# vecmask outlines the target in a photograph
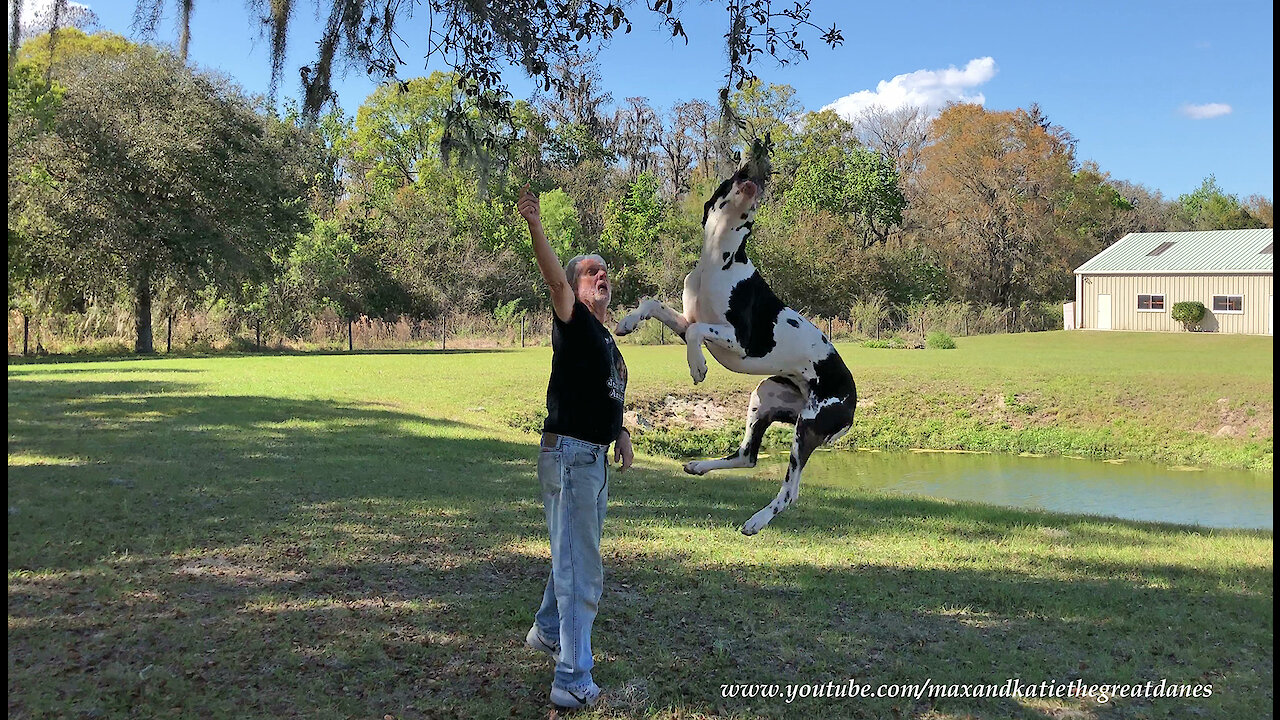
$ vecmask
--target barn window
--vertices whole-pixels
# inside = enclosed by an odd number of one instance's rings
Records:
[[[1215,295],[1213,298],[1213,311],[1227,313],[1243,313],[1243,296],[1239,295]]]
[[[1158,256],[1170,248],[1175,242],[1166,241],[1161,243],[1148,253],[1149,258],[1150,257]]]
[[[1138,294],[1138,311],[1161,312],[1165,311],[1165,296],[1162,294]]]

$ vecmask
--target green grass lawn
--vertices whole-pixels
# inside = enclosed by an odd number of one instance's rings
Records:
[[[257,356],[17,365],[9,366],[9,717],[437,718],[547,717],[550,662],[521,645],[546,579],[548,556],[537,491],[533,438],[520,429],[545,392],[548,349],[504,352]],[[730,474],[689,479],[670,458],[643,454],[634,470],[613,479],[605,540],[606,589],[596,633],[597,679],[611,692],[607,706],[584,717],[1246,718],[1270,716],[1273,693],[1273,533],[1206,530],[813,487],[759,536],[745,539],[735,527],[776,492],[776,482]],[[910,446],[937,438],[984,439],[1022,449],[1036,436],[1057,448],[1105,436],[1105,453],[1271,468],[1271,348],[1261,338],[1048,333],[959,339],[957,351],[903,351],[842,347],[864,398],[854,443]],[[1140,682],[1213,683],[1209,699],[1059,699],[749,699],[721,697],[722,684],[843,682],[871,683]],[[636,405],[691,392],[680,347],[625,347]],[[692,391],[740,411],[753,381],[714,366],[708,383]],[[1165,443],[1160,453],[1140,450],[1144,440]],[[892,426],[934,421],[935,430]]]

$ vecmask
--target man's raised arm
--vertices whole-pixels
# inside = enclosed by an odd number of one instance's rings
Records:
[[[518,203],[519,214],[528,222],[537,264],[551,293],[551,298],[555,314],[562,321],[567,322],[572,316],[575,298],[559,260],[546,237],[540,218],[540,202],[537,196],[530,192],[527,183],[521,191]]]

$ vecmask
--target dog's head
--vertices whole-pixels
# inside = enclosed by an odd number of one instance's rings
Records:
[[[758,138],[753,141],[745,159],[741,163],[739,169],[730,177],[723,181],[704,205],[703,225],[705,226],[711,213],[723,209],[735,213],[742,213],[756,204],[766,188],[769,177],[772,171],[769,156],[773,146],[768,134],[762,139]]]

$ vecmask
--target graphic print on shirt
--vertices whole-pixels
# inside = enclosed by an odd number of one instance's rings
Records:
[[[609,337],[608,342],[613,360],[610,370],[610,375],[608,383],[610,397],[625,405],[625,391],[628,377],[625,363],[613,340]]]

